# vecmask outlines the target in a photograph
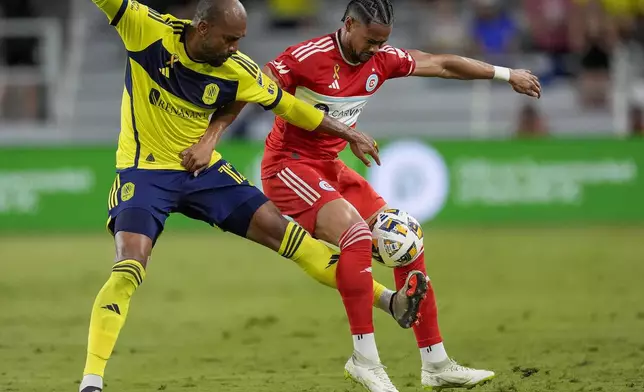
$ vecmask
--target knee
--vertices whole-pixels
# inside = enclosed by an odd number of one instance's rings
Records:
[[[281,241],[287,229],[289,222],[272,202],[267,202],[261,208],[261,213],[255,215],[261,217],[259,226],[262,227],[263,231],[270,239],[274,240]]]
[[[364,226],[368,227],[356,209],[344,199],[339,199],[330,202],[323,206],[318,213],[316,221],[315,234],[316,237],[340,247],[340,240],[347,235],[355,226]]]
[[[366,249],[371,253],[372,234],[367,223],[362,220],[352,224],[342,235],[339,240],[338,245],[341,250],[345,250],[349,248],[362,250]]]
[[[246,238],[263,245],[273,250],[278,251],[280,247],[288,226],[288,221],[272,202],[267,202],[256,211],[251,219]]]
[[[122,261],[129,260],[134,260],[138,262],[145,268],[147,268],[147,263],[150,257],[150,256],[146,254],[135,249],[122,248],[117,250],[115,260],[117,263]]]
[[[126,232],[118,232],[115,236],[116,255],[115,260],[117,262],[128,260],[134,260],[140,263],[145,269],[151,253],[152,245],[152,240],[149,238],[141,234],[130,233]]]

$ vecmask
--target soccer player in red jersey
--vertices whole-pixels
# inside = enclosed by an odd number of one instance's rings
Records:
[[[391,299],[395,292],[385,289],[376,289],[371,276],[371,234],[369,225],[380,212],[387,208],[386,201],[375,192],[366,180],[338,159],[338,153],[346,147],[346,141],[335,137],[307,132],[276,117],[274,126],[267,139],[262,166],[262,180],[265,193],[285,215],[290,216],[317,238],[339,246],[341,258],[332,268],[304,268],[307,272],[321,282],[329,282],[339,290],[346,309],[354,342],[354,353],[345,366],[345,374],[372,391],[396,391],[381,365],[373,333],[372,304],[387,311],[387,299]],[[480,79],[494,79],[506,81],[518,93],[537,98],[541,96],[541,87],[537,77],[527,70],[514,70],[455,55],[439,55],[395,48],[386,44],[392,31],[394,12],[390,0],[352,0],[348,5],[341,30],[290,47],[264,68],[264,72],[285,90],[350,126],[354,126],[370,97],[389,79],[413,76],[471,80]],[[461,366],[447,356],[439,330],[435,297],[430,284],[425,301],[420,304],[420,319],[413,328],[421,355],[421,383],[424,388],[471,387],[484,383],[495,376],[491,371],[473,369]],[[408,281],[409,274],[419,270],[426,274],[424,252],[412,264],[394,269],[396,288],[401,289]],[[222,132],[244,106],[237,104],[228,111],[216,114],[208,132],[215,133]],[[199,170],[199,159],[191,159],[189,170]]]

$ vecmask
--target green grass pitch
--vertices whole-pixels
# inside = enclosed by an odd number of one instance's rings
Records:
[[[579,391],[644,391],[644,228],[435,229],[426,231],[429,272],[438,297],[441,325],[448,353],[463,364],[495,370],[498,378],[478,391],[516,392]],[[297,392],[306,391],[359,391],[342,377],[343,366],[351,351],[351,340],[339,295],[307,278],[298,268],[261,247],[206,229],[192,233],[167,232],[161,238],[150,263],[147,279],[134,297],[129,317],[106,373],[106,392],[173,391]],[[108,234],[84,235],[0,236],[0,392],[77,391],[84,361],[89,310],[95,295],[109,273],[114,247]],[[411,331],[401,330],[389,317],[376,310],[376,334],[382,358],[394,383],[403,391],[419,391],[419,356]],[[375,266],[375,275],[389,286],[392,282],[390,270]]]

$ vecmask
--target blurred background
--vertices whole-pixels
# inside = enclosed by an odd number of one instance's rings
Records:
[[[616,200],[644,198],[642,173],[644,107],[644,0],[395,0],[396,21],[391,45],[468,56],[504,66],[530,69],[542,78],[543,98],[536,100],[515,94],[506,83],[413,78],[390,81],[372,98],[361,118],[360,128],[374,135],[385,146],[388,140],[412,139],[389,155],[383,168],[368,171],[356,164],[357,169],[372,179],[379,192],[427,220],[454,222],[453,215],[475,223],[494,221],[522,222],[525,210],[529,219],[568,221],[612,221],[643,218],[644,203],[624,204]],[[104,212],[99,202],[111,182],[113,155],[119,129],[125,58],[120,38],[90,0],[2,0],[0,7],[0,146],[4,146],[0,176],[0,210],[6,217],[0,227],[40,227],[47,221],[60,226],[56,201],[82,205],[90,228]],[[260,64],[265,64],[290,45],[338,29],[347,1],[291,0],[245,0],[249,15],[248,35],[240,47]],[[258,167],[263,141],[272,124],[273,116],[257,107],[249,107],[231,127],[221,148],[232,162],[259,184]],[[151,7],[189,19],[193,16],[196,0],[148,0]],[[50,154],[47,170],[57,172],[56,177],[43,171],[43,154]]]
[[[519,98],[505,85],[500,84],[411,79],[388,84],[371,102],[362,120],[362,127],[379,137],[388,136],[396,129],[396,134],[457,138],[536,136],[547,134],[584,136],[641,134],[643,126],[644,89],[642,60],[644,39],[644,0],[397,0],[395,27],[391,45],[440,53],[457,53],[516,68],[530,68],[543,79],[544,99],[538,102]],[[0,114],[0,142],[19,143],[31,140],[113,142],[118,131],[117,114],[119,110],[125,55],[117,36],[89,0],[3,0],[0,5]],[[290,45],[338,29],[347,2],[330,0],[246,0],[250,18],[248,35],[241,48],[262,65]],[[234,137],[262,139],[269,128],[270,118],[249,110],[245,119],[236,124]],[[149,4],[160,11],[191,19],[196,1],[180,0],[149,0]],[[388,104],[394,100],[399,103],[395,109]]]
[[[391,45],[470,56],[503,66],[528,68],[542,78],[542,100],[520,97],[506,83],[486,81],[471,82],[413,78],[390,81],[370,100],[358,127],[379,139],[383,166],[368,170],[348,153],[342,157],[368,179],[393,207],[406,210],[424,224],[429,275],[437,292],[441,324],[449,353],[463,364],[496,370],[500,379],[480,391],[510,392],[565,391],[644,391],[644,284],[644,62],[644,0],[394,0],[396,19]],[[89,309],[113,262],[113,239],[103,232],[109,190],[112,186],[126,55],[118,36],[90,0],[0,0],[0,391],[66,391],[76,389],[84,358]],[[341,337],[348,325],[336,293],[311,281],[296,268],[265,249],[174,215],[157,246],[145,286],[139,292],[108,373],[109,390],[146,391],[310,391],[349,390],[339,375],[350,348]],[[348,0],[246,0],[250,26],[240,48],[262,65],[290,45],[337,30]],[[263,139],[272,126],[272,114],[249,106],[217,149],[258,186]],[[400,331],[386,315],[376,314],[380,348],[390,375],[403,390],[418,390],[418,353],[409,334]],[[191,19],[195,1],[145,0],[157,10]],[[374,266],[374,275],[391,287],[391,271]]]

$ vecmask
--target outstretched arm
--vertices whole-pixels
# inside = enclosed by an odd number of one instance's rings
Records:
[[[537,98],[541,98],[541,88],[540,83],[537,77],[527,70],[517,70],[494,66],[490,64],[477,60],[456,55],[444,54],[431,54],[416,50],[410,50],[409,53],[415,61],[416,65],[414,70],[410,76],[431,77],[437,77],[447,79],[474,80],[481,79],[497,79],[509,82],[516,92]]]

